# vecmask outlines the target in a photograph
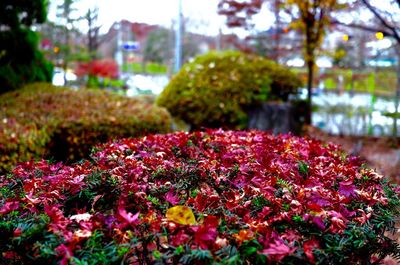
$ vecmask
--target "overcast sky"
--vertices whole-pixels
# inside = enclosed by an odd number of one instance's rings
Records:
[[[83,15],[90,7],[99,6],[99,20],[102,27],[101,33],[107,32],[110,27],[114,22],[122,19],[126,19],[133,22],[143,22],[151,24],[156,24],[163,25],[167,27],[171,27],[172,23],[176,18],[178,13],[178,0],[79,0],[75,6],[79,9],[78,14]],[[204,34],[213,35],[217,35],[220,27],[225,34],[232,30],[225,27],[225,17],[218,15],[217,10],[218,0],[182,0],[183,15],[189,19],[189,30]],[[272,25],[273,19],[268,17],[267,11],[254,18],[258,29],[266,30]],[[61,0],[50,0],[49,20],[56,21],[56,6]],[[83,26],[81,30],[85,30]]]

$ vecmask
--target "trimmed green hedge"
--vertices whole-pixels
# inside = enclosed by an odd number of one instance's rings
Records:
[[[214,128],[218,127],[237,128],[245,128],[247,121],[247,108],[268,100],[287,100],[289,95],[297,93],[297,88],[301,86],[300,80],[286,68],[264,58],[235,51],[227,52],[212,52],[198,57],[192,62],[184,65],[180,71],[174,76],[168,85],[157,99],[157,104],[166,107],[172,115],[183,120],[188,123],[194,128],[207,127]]]
[[[4,94],[0,98],[0,172],[7,170],[17,162],[42,157],[53,158],[57,160],[63,160],[74,161],[82,158],[88,154],[94,145],[114,138],[127,137],[134,137],[150,133],[164,133],[170,131],[171,121],[169,113],[164,109],[140,100],[115,95],[104,91],[84,90],[76,91],[66,88],[60,88],[44,83],[36,83],[25,87],[20,90]]]

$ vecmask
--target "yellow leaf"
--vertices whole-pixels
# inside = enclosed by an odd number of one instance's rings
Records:
[[[254,233],[250,230],[240,230],[238,234],[233,234],[233,237],[237,239],[236,240],[240,243],[244,242],[242,241],[251,240],[253,237],[254,239]]]
[[[166,216],[169,221],[172,221],[179,224],[186,225],[192,225],[196,224],[195,216],[190,208],[186,206],[176,206],[169,208],[166,213]]]

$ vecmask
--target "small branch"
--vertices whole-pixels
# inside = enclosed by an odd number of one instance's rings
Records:
[[[387,22],[377,10],[377,9],[372,6],[367,0],[361,0],[364,4],[375,16],[384,26],[392,30],[394,30],[394,27],[388,24]]]
[[[355,23],[346,23],[336,20],[331,20],[332,24],[335,24],[347,27],[360,29],[366,31],[373,32],[375,33],[379,31],[380,32],[387,36],[393,37],[395,38],[394,34],[392,32],[385,30],[383,30],[380,28],[364,25]]]
[[[395,38],[398,43],[400,43],[400,36],[397,31],[395,26],[389,24],[387,20],[378,12],[376,8],[371,5],[367,0],[361,0],[364,4],[375,16],[382,24],[382,25],[388,29],[392,32],[391,36]],[[399,4],[400,7],[400,0],[396,0]]]

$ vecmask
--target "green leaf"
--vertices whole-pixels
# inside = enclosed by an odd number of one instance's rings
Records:
[[[298,170],[300,174],[304,177],[308,175],[309,171],[308,173],[308,165],[307,163],[303,161],[299,161],[298,164]]]

